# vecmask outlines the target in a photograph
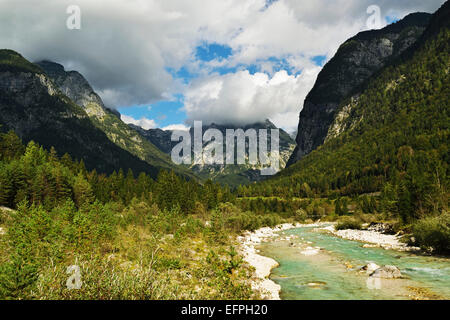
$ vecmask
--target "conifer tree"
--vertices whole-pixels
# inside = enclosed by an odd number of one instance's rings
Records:
[[[79,208],[94,201],[94,195],[91,186],[84,177],[80,171],[79,174],[76,176],[73,188],[74,195],[74,199],[76,204]]]

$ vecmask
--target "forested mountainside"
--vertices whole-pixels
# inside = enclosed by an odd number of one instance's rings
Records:
[[[61,91],[64,94],[85,110],[93,124],[98,128],[105,133],[109,140],[110,140],[119,147],[129,152],[140,159],[155,167],[169,169],[187,176],[193,176],[189,171],[182,167],[174,165],[168,155],[162,152],[149,141],[143,137],[135,130],[131,128],[120,119],[120,115],[117,111],[107,108],[100,97],[92,88],[86,79],[78,71],[66,71],[62,65],[49,61],[36,62]]]
[[[26,142],[33,140],[39,143],[48,150],[52,147],[56,148],[60,155],[67,153],[73,158],[83,160],[87,168],[109,173],[121,169],[125,170],[132,169],[135,173],[146,172],[156,177],[158,169],[154,166],[147,163],[119,147],[109,140],[105,133],[93,124],[86,111],[61,92],[54,83],[39,66],[31,63],[22,57],[19,53],[9,50],[0,50],[0,125],[3,132],[13,130]]]
[[[248,184],[253,182],[262,180],[263,178],[260,174],[260,165],[252,165],[247,163],[243,165],[217,165],[199,164],[187,166],[203,180],[211,179],[222,184],[228,185],[231,187],[235,187],[241,184]],[[166,131],[159,129],[153,129],[145,130],[134,125],[130,125],[162,151],[169,154],[177,142],[171,142],[171,137],[172,131]],[[278,129],[270,120],[242,126],[234,125],[221,125],[213,123],[208,125],[203,125],[202,131],[203,133],[210,129],[218,129],[224,136],[223,147],[224,153],[226,150],[226,129],[231,129],[235,130],[240,129],[246,130],[251,129],[259,130],[264,129],[268,130],[268,137],[270,137],[270,129]],[[280,169],[284,168],[294,148],[295,144],[294,140],[283,129],[279,129]],[[193,144],[193,128],[190,129],[191,140]],[[246,155],[248,156],[249,143],[246,143]],[[270,138],[268,142],[268,147],[270,147]],[[205,147],[209,144],[207,143],[202,147]]]
[[[426,13],[413,13],[401,20],[382,29],[362,32],[351,38],[341,45],[336,54],[324,67],[320,73],[313,88],[305,99],[300,116],[296,141],[297,145],[289,161],[288,166],[299,160],[322,144],[333,121],[338,107],[344,99],[360,91],[367,80],[379,70],[391,62],[413,44],[421,36],[429,21],[431,15]]]
[[[48,151],[38,144],[32,141],[24,145],[21,140],[13,131],[0,134],[0,184],[0,205],[15,209],[22,201],[42,205],[48,210],[65,202],[69,197],[78,206],[86,202],[91,203],[95,199],[103,203],[114,201],[128,204],[135,198],[143,198],[148,197],[162,209],[171,209],[176,206],[185,213],[194,213],[196,203],[201,203],[207,208],[216,206],[220,202],[232,201],[232,196],[229,190],[211,182],[201,185],[192,179],[188,180],[177,175],[172,171],[161,170],[156,180],[142,171],[136,178],[131,169],[126,172],[122,169],[109,175],[99,173],[95,170],[89,171],[83,161],[74,161],[67,154],[59,157],[57,151],[53,147]]]
[[[241,188],[239,193],[247,195],[261,195],[270,190],[271,195],[283,197],[303,197],[312,195],[330,197],[378,192],[389,210],[396,212],[406,221],[429,214],[447,211],[448,205],[449,136],[450,56],[450,38],[449,21],[450,3],[446,2],[433,16],[423,36],[409,51],[371,78],[362,92],[347,99],[338,106],[324,145],[320,147],[272,179],[248,188]]]

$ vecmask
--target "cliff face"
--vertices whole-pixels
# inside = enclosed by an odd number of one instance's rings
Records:
[[[36,63],[54,83],[62,93],[84,109],[92,123],[99,129],[105,133],[109,140],[118,146],[151,165],[160,168],[164,168],[173,170],[181,174],[191,176],[187,171],[174,165],[166,154],[162,152],[136,130],[123,122],[120,118],[120,113],[107,108],[98,94],[93,89],[87,80],[78,71],[65,71],[64,67],[57,63],[49,61],[42,61]]]
[[[189,168],[199,176],[204,179],[212,179],[218,182],[232,186],[236,186],[240,184],[247,184],[252,182],[261,180],[260,169],[260,165],[251,165],[247,163],[240,165],[216,165],[204,164],[202,160],[201,164],[190,165]],[[172,132],[159,129],[152,129],[146,130],[133,125],[129,125],[133,128],[140,132],[140,134],[150,141],[162,151],[169,155],[173,147],[179,142],[171,142],[171,136]],[[241,128],[245,131],[251,128],[256,130],[263,129],[276,129],[276,126],[268,120],[264,122],[256,123],[244,126],[211,124],[209,125],[204,125],[202,129],[203,133],[209,129],[218,129],[224,135],[223,147],[224,153],[226,149],[226,129],[237,129]],[[280,168],[284,168],[292,152],[295,145],[294,141],[284,130],[280,129],[279,136]],[[189,131],[193,142],[193,128]],[[246,144],[246,152],[248,155],[248,144]],[[204,143],[204,148],[208,145]],[[270,130],[267,135],[270,136]],[[268,147],[271,147],[269,142]]]
[[[158,172],[156,168],[140,160],[131,154],[112,143],[103,132],[94,125],[85,111],[68,97],[64,95],[43,70],[25,59],[19,54],[10,50],[0,50],[0,123],[2,131],[13,130],[26,142],[33,140],[48,149],[55,147],[61,155],[67,153],[79,160],[83,159],[87,168],[109,173],[114,170],[131,168],[136,172],[144,171],[154,175]]]
[[[304,182],[321,197],[351,196],[382,192],[384,197],[395,204],[390,210],[406,221],[430,214],[434,216],[446,211],[448,183],[449,127],[450,120],[448,99],[450,90],[450,1],[447,1],[433,16],[427,28],[419,39],[397,59],[387,65],[370,78],[359,94],[352,94],[343,100],[336,110],[334,119],[326,135],[325,143],[293,165],[266,182],[275,191],[274,196],[295,196],[302,197],[308,194],[303,187]],[[262,185],[255,188],[254,196],[260,194],[266,188]]]
[[[301,112],[296,140],[297,145],[289,161],[288,166],[296,162],[324,143],[328,132],[336,114],[336,109],[344,99],[357,94],[362,90],[366,81],[373,75],[401,54],[419,39],[429,22],[431,15],[424,13],[415,13],[409,15],[402,20],[379,30],[362,32],[342,44],[336,54],[324,67],[320,73],[313,88],[305,99],[303,108]],[[339,127],[332,130],[339,130]]]
[[[62,65],[49,61],[43,61],[35,63],[42,68],[45,72],[53,81],[57,85],[61,92],[73,100],[76,104],[85,108],[87,107],[89,103],[95,103],[99,105],[103,108],[105,108],[101,98],[97,95],[84,77],[76,71],[68,71],[67,73]]]
[[[138,132],[142,136],[149,141],[158,148],[158,149],[167,154],[170,154],[174,145],[171,140],[172,131],[168,130],[163,130],[158,128],[152,129],[147,130],[140,127],[132,124],[127,124],[132,128]]]

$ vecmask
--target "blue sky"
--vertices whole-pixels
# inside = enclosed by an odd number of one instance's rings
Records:
[[[389,15],[385,17],[387,23],[389,24],[397,22],[399,20],[398,18],[394,16],[389,16]]]
[[[195,55],[197,59],[207,62],[217,59],[225,59],[232,55],[232,48],[224,44],[212,43],[205,42],[201,45],[196,47],[196,51]]]
[[[186,118],[186,113],[182,110],[183,104],[183,95],[178,94],[171,100],[164,100],[154,103],[155,104],[130,106],[118,108],[120,113],[138,119],[145,118],[149,119],[153,119],[156,123],[158,127],[162,128],[170,125],[183,123]]]
[[[187,115],[183,109],[184,102],[183,95],[179,93],[173,96],[170,100],[163,100],[152,104],[146,105],[125,106],[117,109],[123,114],[138,119],[144,118],[153,119],[157,123],[158,127],[163,128],[171,125],[184,123]],[[204,42],[195,48],[195,58],[197,62],[204,63],[210,62],[216,60],[226,59],[232,55],[232,50],[229,46],[221,44]],[[190,72],[188,66],[183,66],[177,70],[167,68],[166,70],[171,74],[173,78],[181,81],[182,83],[187,84],[199,75]],[[211,72],[217,72],[221,74],[225,74],[229,72],[235,72],[237,67],[233,68],[213,68]]]

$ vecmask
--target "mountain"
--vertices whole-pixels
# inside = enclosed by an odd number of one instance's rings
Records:
[[[135,130],[131,128],[120,119],[120,113],[114,110],[107,108],[100,97],[92,88],[86,79],[78,71],[65,71],[64,67],[57,63],[49,61],[42,61],[36,63],[54,83],[62,93],[84,109],[93,124],[99,129],[105,133],[109,140],[121,148],[129,152],[140,159],[157,168],[171,169],[186,176],[192,176],[188,171],[173,164],[168,156],[143,137]]]
[[[145,138],[158,148],[158,149],[167,154],[170,154],[172,149],[175,144],[171,142],[171,138],[172,132],[171,130],[163,130],[158,128],[154,129],[150,129],[146,130],[139,126],[132,124],[127,124],[132,128],[138,132]]]
[[[67,153],[76,159],[83,160],[88,169],[96,169],[100,172],[108,173],[121,168],[125,170],[131,169],[135,172],[147,172],[154,176],[158,172],[157,168],[143,161],[111,142],[105,134],[93,124],[85,110],[76,104],[59,90],[59,89],[38,65],[32,64],[15,51],[5,49],[0,51],[0,123],[2,131],[13,130],[26,142],[33,140],[39,143],[47,149],[54,147],[62,154]]]
[[[362,32],[351,38],[341,45],[336,54],[324,67],[318,76],[315,85],[306,97],[300,116],[296,141],[297,145],[288,163],[288,167],[314,150],[324,142],[330,127],[335,117],[336,110],[344,99],[361,91],[368,79],[401,54],[419,39],[429,22],[431,15],[426,13],[413,13],[401,20],[382,29]]]
[[[251,165],[247,163],[243,165],[216,165],[196,164],[188,167],[202,179],[212,179],[223,184],[227,184],[231,186],[236,186],[240,184],[248,184],[252,182],[261,180],[263,178],[260,174],[260,165]],[[139,132],[143,136],[164,152],[169,154],[177,142],[171,142],[171,137],[172,131],[166,131],[159,129],[153,129],[145,130],[137,126],[131,124],[130,126]],[[229,125],[221,125],[213,123],[209,125],[204,125],[202,129],[203,133],[209,129],[218,129],[226,137],[226,129],[237,129],[241,128],[245,131],[251,128],[256,130],[263,129],[278,129],[275,125],[268,120],[243,126]],[[284,168],[295,145],[294,141],[288,133],[280,128],[279,135],[280,159],[280,168]],[[193,127],[190,129],[191,141],[193,141]],[[226,150],[224,140],[224,151]],[[246,151],[248,155],[248,144]],[[270,130],[268,135],[270,136]]]
[[[120,117],[120,113],[106,108],[101,98],[92,88],[86,79],[77,71],[66,71],[63,65],[46,60],[42,61],[34,63],[43,69],[47,76],[49,76],[60,90],[65,95],[78,105],[83,107],[88,114],[93,114],[99,117],[103,116],[106,111],[115,112],[115,115]]]
[[[265,189],[275,190],[274,196],[305,196],[306,190],[318,196],[338,197],[380,192],[382,212],[396,213],[406,222],[413,218],[423,217],[427,214],[438,214],[447,211],[450,181],[448,177],[449,165],[450,83],[449,75],[450,67],[450,3],[448,0],[432,17],[426,30],[413,46],[370,78],[361,93],[347,98],[334,109],[334,116],[329,129],[324,135],[325,143],[273,178],[253,187],[253,195],[261,194]]]

